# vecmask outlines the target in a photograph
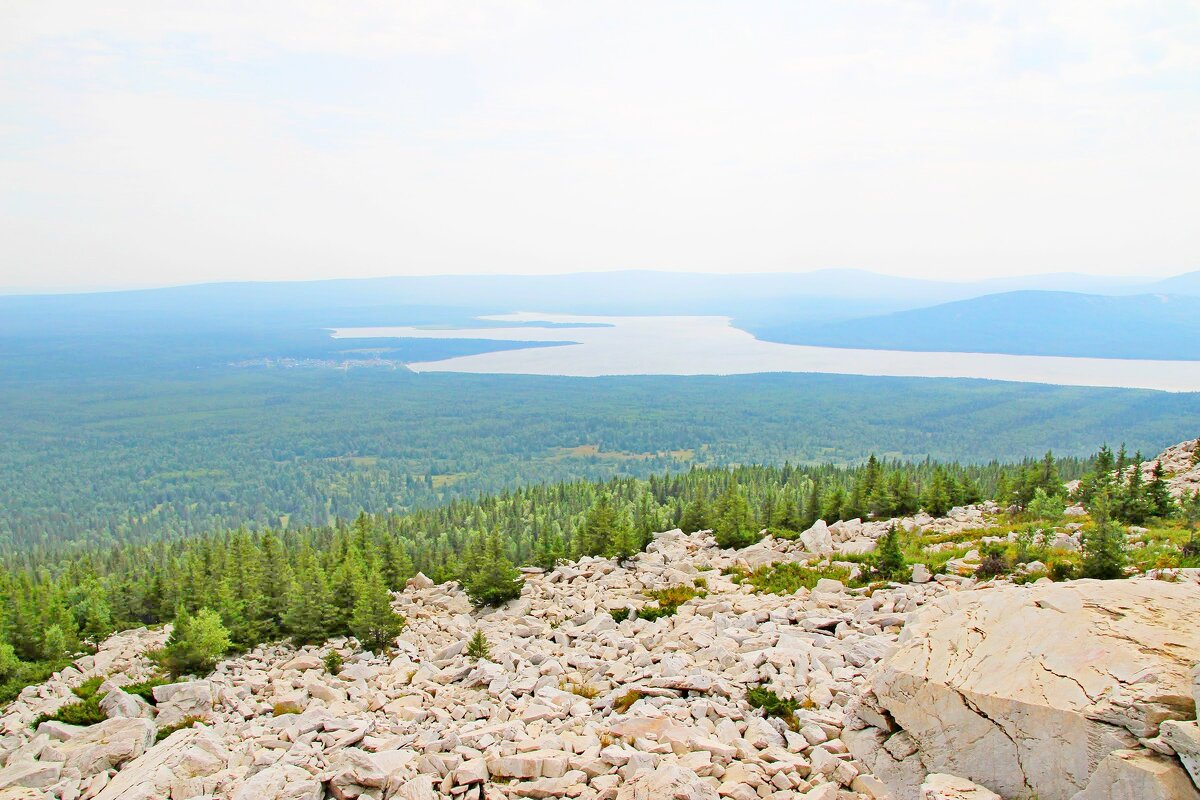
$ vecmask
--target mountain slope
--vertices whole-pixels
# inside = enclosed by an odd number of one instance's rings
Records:
[[[746,325],[747,329],[766,340],[807,345],[941,352],[967,352],[1150,359],[1200,359],[1200,302],[1194,297],[1167,295],[1104,296],[1064,292],[1020,291],[985,296],[928,307],[859,319],[822,324],[796,323],[772,326]]]

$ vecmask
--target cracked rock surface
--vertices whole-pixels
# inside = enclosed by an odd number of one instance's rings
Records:
[[[861,728],[844,736],[852,752],[895,790],[901,799],[919,797],[917,785],[927,772],[949,773],[969,778],[1006,797],[1036,796],[1043,800],[1117,796],[1093,785],[1095,776],[1139,785],[1148,769],[1162,785],[1193,787],[1178,759],[1164,757],[1159,726],[1166,720],[1194,720],[1197,713],[1190,674],[1200,653],[1200,588],[1195,583],[1140,580],[1011,586],[945,595],[927,606],[904,628],[900,649],[876,670],[860,707]],[[1111,760],[1110,755],[1119,751],[1133,753]]]

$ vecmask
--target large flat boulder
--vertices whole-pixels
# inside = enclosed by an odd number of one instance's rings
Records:
[[[1086,580],[1062,584],[1000,588],[949,595],[924,608],[905,629],[899,650],[879,665],[872,676],[863,719],[867,728],[846,737],[856,755],[892,785],[900,800],[918,797],[917,776],[932,772],[964,776],[1005,797],[1037,796],[1042,800],[1068,800],[1086,788],[1101,763],[1114,751],[1138,748],[1138,738],[1156,737],[1163,720],[1196,718],[1190,673],[1200,651],[1200,590],[1193,584],[1140,580],[1103,582]],[[1177,759],[1169,762],[1186,776]]]
[[[230,756],[221,738],[209,729],[200,726],[176,731],[124,766],[96,797],[95,800],[140,800],[146,796],[171,796],[173,788],[193,787],[197,779],[214,774],[225,766]],[[174,796],[194,796],[183,791],[175,791]]]
[[[77,769],[84,778],[111,769],[119,769],[127,763],[138,758],[153,745],[156,733],[155,724],[150,720],[138,718],[115,718],[87,727],[67,741],[55,745],[54,749],[63,759],[63,767]]]

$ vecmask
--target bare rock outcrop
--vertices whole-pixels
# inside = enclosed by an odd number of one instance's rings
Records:
[[[1177,758],[1160,758],[1138,744],[1156,737],[1164,720],[1193,720],[1197,716],[1190,674],[1200,650],[1200,589],[1194,584],[1147,580],[1100,582],[1088,581],[1004,588],[947,595],[926,607],[905,629],[898,652],[877,667],[858,713],[865,726],[845,735],[852,752],[892,786],[901,800],[919,797],[917,785],[927,772],[942,772],[965,776],[1006,797],[1037,795],[1042,800],[1067,800],[1107,796],[1096,780],[1142,786],[1191,782]],[[1134,754],[1111,758],[1110,754],[1128,750]]]

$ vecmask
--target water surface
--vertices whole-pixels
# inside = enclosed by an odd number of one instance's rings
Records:
[[[493,321],[526,323],[520,326],[443,329],[408,327],[336,328],[332,336],[339,338],[445,338],[496,339],[538,342],[571,340],[569,345],[492,352],[407,365],[414,371],[548,375],[590,377],[624,375],[724,375],[775,372],[807,372],[881,376],[973,378],[1066,385],[1141,388],[1180,392],[1200,391],[1200,361],[1166,361],[830,348],[765,342],[732,325],[728,316],[673,316],[609,317],[525,312],[487,317]],[[607,324],[607,327],[536,327],[530,322]]]

